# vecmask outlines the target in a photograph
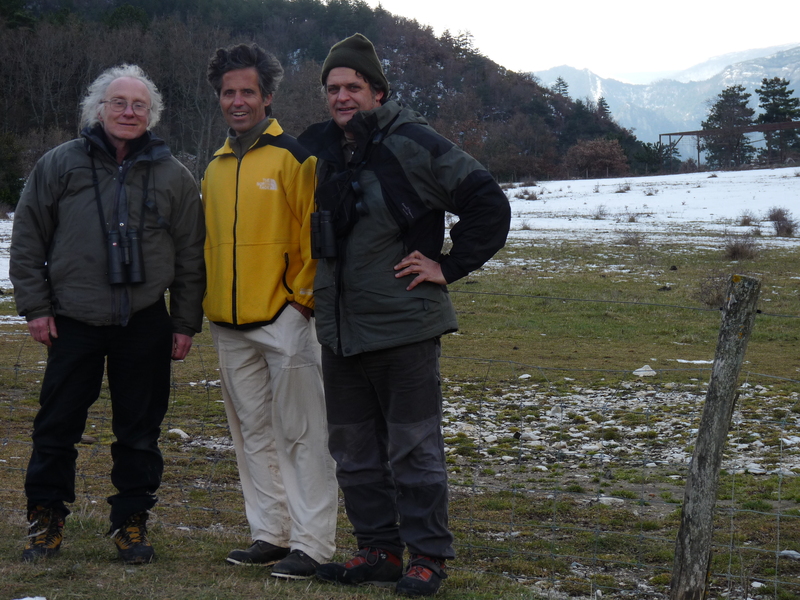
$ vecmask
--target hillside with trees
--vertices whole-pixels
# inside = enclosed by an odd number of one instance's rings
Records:
[[[105,68],[125,62],[138,64],[152,77],[165,98],[165,111],[156,132],[166,139],[171,148],[199,177],[226,132],[216,99],[204,76],[208,58],[217,47],[252,40],[275,53],[287,73],[274,101],[274,113],[286,130],[296,136],[308,125],[328,117],[318,75],[331,44],[358,31],[373,40],[393,88],[393,98],[421,112],[437,130],[472,153],[501,180],[547,179],[607,171],[609,147],[615,148],[613,173],[654,171],[641,160],[645,147],[628,131],[616,124],[606,104],[570,98],[567,86],[549,90],[531,76],[509,71],[481,54],[469,34],[435,36],[431,28],[356,0],[243,0],[234,3],[223,0],[37,0],[0,0],[0,82],[4,91],[0,103],[0,156],[4,157],[0,182],[25,176],[43,151],[78,134],[79,103],[87,85]],[[599,153],[597,166],[592,161],[593,147]],[[601,139],[605,144],[586,144]]]

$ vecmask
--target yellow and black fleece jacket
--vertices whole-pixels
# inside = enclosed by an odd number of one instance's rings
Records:
[[[207,270],[207,289],[203,307],[209,320],[223,326],[246,329],[271,323],[290,302],[314,309],[313,289],[316,261],[311,258],[310,233],[310,216],[314,209],[315,168],[316,160],[291,136],[285,134],[276,120],[270,118],[263,133],[240,160],[234,153],[229,140],[215,154],[207,169],[202,182],[202,196],[207,227],[205,254]]]

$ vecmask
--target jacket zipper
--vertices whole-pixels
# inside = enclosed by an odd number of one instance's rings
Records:
[[[289,253],[285,251],[284,255],[285,267],[284,271],[282,275],[282,281],[285,288],[289,294],[293,295],[294,293],[292,289],[288,284],[287,277],[288,272],[290,263]]]
[[[238,325],[237,296],[237,236],[239,192],[241,159],[237,156],[237,163],[235,189],[235,205],[233,227],[232,262],[233,260],[232,269],[233,274],[232,281],[232,293],[231,320],[233,325]]]

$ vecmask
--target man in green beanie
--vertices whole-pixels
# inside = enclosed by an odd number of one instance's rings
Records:
[[[346,563],[325,563],[317,569],[317,578],[343,584],[393,586],[402,595],[425,596],[435,594],[446,576],[445,561],[454,557],[453,538],[448,526],[448,485],[441,425],[442,403],[439,369],[440,337],[458,328],[446,286],[483,265],[504,245],[510,222],[509,202],[489,173],[476,160],[434,131],[422,116],[389,99],[390,87],[372,43],[359,33],[333,45],[320,74],[332,119],[309,127],[298,139],[317,157],[316,213],[312,217],[312,251],[319,260],[314,285],[317,335],[321,343],[330,450],[337,464],[337,476],[359,549]],[[449,254],[442,254],[445,210],[460,217],[450,234],[453,244]],[[403,553],[409,551],[407,568],[403,571]]]

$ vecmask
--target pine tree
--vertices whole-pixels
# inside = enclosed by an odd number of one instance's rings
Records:
[[[553,86],[552,91],[566,98],[570,97],[569,96],[568,89],[569,87],[567,82],[563,78],[559,76]]]
[[[755,111],[747,105],[751,94],[747,93],[744,86],[737,84],[726,88],[718,95],[715,103],[711,106],[707,120],[701,123],[702,128],[706,130],[714,130],[714,132],[704,138],[701,149],[707,152],[707,159],[710,164],[720,168],[731,167],[738,167],[750,161],[754,154],[754,149],[746,134],[741,132],[741,128],[752,125]]]
[[[759,106],[764,112],[758,116],[757,122],[762,124],[787,122],[800,118],[800,99],[792,96],[795,90],[787,89],[791,82],[778,77],[762,79],[762,87],[755,90],[759,97]],[[765,133],[767,158],[769,162],[774,157],[778,157],[780,162],[786,160],[788,148],[800,148],[800,132],[791,129]]]
[[[597,114],[600,118],[607,119],[611,119],[611,112],[607,102],[602,95],[597,102],[597,106],[596,110]]]

